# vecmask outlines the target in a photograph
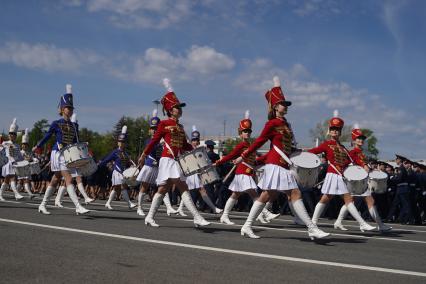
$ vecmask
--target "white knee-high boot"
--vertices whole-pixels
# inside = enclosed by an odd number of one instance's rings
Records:
[[[222,212],[222,210],[216,207],[208,195],[205,195],[201,194],[201,196],[204,202],[210,207],[213,212],[214,213],[218,214]]]
[[[66,189],[66,187],[62,185],[61,186],[60,185],[55,199],[55,203],[54,203],[56,207],[58,207],[62,208],[63,206],[61,202],[62,199],[65,193]]]
[[[360,225],[360,229],[362,232],[367,231],[371,231],[375,229],[376,228],[372,226],[365,222],[365,221],[360,215],[353,202],[348,203],[350,204],[346,204],[346,206],[349,212],[355,219],[359,224]]]
[[[308,234],[311,239],[318,238],[322,238],[326,237],[330,235],[329,233],[326,233],[319,229],[311,220],[307,212],[303,202],[301,198],[292,202],[293,203],[294,211],[296,214],[301,220],[308,228]]]
[[[67,192],[70,198],[74,204],[76,208],[76,215],[88,213],[90,211],[81,206],[78,200],[78,198],[75,191],[74,185],[71,184],[67,186]]]
[[[318,220],[321,216],[325,208],[326,204],[321,202],[318,202],[316,206],[313,214],[312,221],[315,225],[317,224]]]
[[[235,223],[229,220],[229,214],[237,202],[237,200],[232,198],[233,197],[229,197],[224,207],[224,209],[221,217],[220,218],[220,222],[223,223],[230,225],[236,224]]]
[[[4,191],[7,187],[8,185],[6,183],[2,183],[2,184],[0,188],[0,201],[5,201],[5,200],[2,195]]]
[[[81,195],[83,196],[84,200],[85,203],[88,204],[94,201],[94,199],[90,198],[87,194],[84,187],[83,183],[79,183],[78,182],[77,187]]]
[[[154,196],[152,200],[151,206],[149,211],[145,219],[145,225],[155,227],[159,227],[159,225],[155,222],[154,217],[164,197],[165,196],[157,192]]]
[[[172,214],[176,214],[179,212],[172,207],[168,191],[164,196],[163,201],[167,209],[167,211],[166,211],[168,216],[170,216]]]
[[[16,187],[16,183],[15,181],[11,181],[10,183],[10,187],[14,193],[15,197],[16,200],[20,200],[24,198],[18,191]]]
[[[262,211],[265,207],[265,203],[260,202],[256,200],[253,204],[251,208],[250,212],[244,224],[241,229],[241,235],[244,236],[246,235],[250,238],[260,238],[260,237],[254,234],[251,227],[254,221]]]
[[[305,224],[299,217],[296,213],[293,205],[293,202],[289,201],[288,200],[288,204],[291,212],[294,217],[293,221],[294,221],[295,224],[300,225],[305,225]]]
[[[109,210],[113,210],[113,208],[111,206],[111,202],[115,199],[116,195],[116,191],[114,190],[115,189],[111,190],[107,203],[106,202],[105,207],[109,209]]]
[[[29,183],[24,183],[24,189],[26,193],[27,193],[31,200],[32,199],[36,196],[31,192],[30,185]]]
[[[145,215],[142,209],[142,204],[143,198],[145,194],[141,190],[138,195],[138,204],[137,215],[141,216],[145,216]]]
[[[376,206],[371,206],[373,207],[369,208],[369,212],[374,221],[378,224],[378,227],[379,231],[384,232],[392,230],[392,227],[389,226],[383,223],[381,219],[377,210]]]
[[[341,208],[338,216],[334,224],[334,228],[337,229],[339,229],[343,231],[347,231],[348,229],[343,226],[342,222],[346,217],[348,213],[348,210],[345,204],[341,207]]]
[[[185,214],[183,210],[184,206],[184,203],[183,203],[181,198],[180,204],[178,210],[178,214],[181,216],[185,217],[188,215],[186,214]]]
[[[131,209],[137,206],[137,205],[131,202],[129,197],[127,189],[122,189],[121,192],[123,199],[127,202],[130,209]]]
[[[200,214],[196,208],[195,204],[194,204],[190,194],[189,191],[186,191],[182,193],[181,197],[185,207],[187,208],[192,215],[194,219],[193,219],[195,227],[204,226],[210,225],[210,223],[205,220]]]
[[[47,211],[45,206],[49,200],[50,196],[52,195],[54,191],[54,187],[50,185],[49,185],[46,190],[42,201],[38,208],[38,211],[43,214],[48,215],[51,213]]]

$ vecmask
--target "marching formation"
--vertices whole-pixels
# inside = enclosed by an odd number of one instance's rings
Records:
[[[13,120],[9,130],[9,139],[0,144],[0,165],[2,169],[2,182],[0,190],[0,201],[4,201],[3,192],[8,189],[12,190],[17,201],[25,198],[18,190],[22,185],[30,200],[34,198],[34,189],[41,186],[38,178],[45,169],[50,167],[51,176],[43,176],[43,186],[47,187],[37,211],[49,216],[46,206],[57,189],[54,205],[62,208],[61,200],[66,192],[73,203],[77,215],[91,213],[80,203],[78,195],[82,196],[86,205],[94,200],[92,193],[87,194],[83,179],[93,176],[104,168],[111,167],[111,187],[105,207],[113,211],[113,202],[120,195],[130,209],[137,207],[137,215],[144,216],[146,226],[159,227],[155,217],[162,202],[167,208],[167,215],[178,214],[185,217],[184,207],[192,215],[195,228],[211,225],[200,213],[196,205],[196,195],[200,197],[213,213],[220,214],[220,223],[234,225],[229,214],[246,192],[252,203],[249,214],[241,230],[241,235],[251,238],[261,238],[252,231],[252,226],[255,221],[266,223],[280,216],[271,212],[274,203],[284,196],[296,224],[306,226],[308,235],[311,239],[322,239],[331,234],[320,230],[318,221],[335,196],[341,196],[343,201],[334,228],[347,231],[343,223],[348,213],[357,221],[362,232],[376,230],[386,232],[393,229],[382,221],[382,216],[389,220],[396,219],[403,223],[418,222],[426,204],[424,192],[425,166],[412,162],[401,156],[397,156],[395,173],[391,165],[384,163],[379,168],[368,161],[362,150],[366,137],[357,124],[352,131],[353,149],[349,150],[340,142],[344,122],[336,110],[328,125],[329,139],[313,149],[297,149],[291,124],[286,119],[287,110],[293,104],[285,98],[278,76],[273,77],[273,88],[266,91],[265,97],[268,108],[268,119],[260,135],[255,140],[251,141],[252,123],[248,110],[240,122],[237,131],[241,141],[227,154],[219,157],[213,151],[214,142],[206,141],[206,147],[200,147],[200,133],[194,125],[189,139],[180,121],[186,104],[179,101],[168,79],[163,81],[167,91],[161,100],[165,117],[162,121],[155,110],[150,120],[149,138],[140,157],[134,162],[126,150],[128,128],[124,125],[116,141],[116,149],[96,163],[90,153],[89,145],[79,140],[79,125],[76,118],[71,85],[66,85],[66,93],[60,97],[58,108],[59,119],[52,122],[44,138],[30,150],[28,128],[22,138],[22,145],[17,144],[18,120]],[[219,207],[211,196],[212,184],[227,184],[230,192]],[[377,224],[377,228],[367,223],[355,205],[358,199],[364,199],[371,218]],[[377,205],[383,202],[380,195],[387,194],[392,185],[395,189],[391,207],[385,214]],[[44,163],[38,158],[41,148],[54,139],[50,159]],[[142,204],[152,188],[156,188],[148,213],[143,211]],[[312,202],[313,198],[304,194],[313,188],[321,188],[321,194],[315,207]],[[217,169],[230,162],[233,167],[220,176]],[[269,141],[270,145],[268,153],[261,155],[256,151]],[[172,207],[171,194],[174,201],[176,195],[180,196],[179,206],[177,210]],[[107,175],[103,175],[99,183],[106,183]],[[412,167],[416,169],[418,178],[410,172]],[[97,183],[92,181],[87,184],[89,189]],[[410,188],[414,184],[415,189],[414,196]],[[318,179],[324,171],[323,180]],[[137,203],[132,202],[133,196]]]

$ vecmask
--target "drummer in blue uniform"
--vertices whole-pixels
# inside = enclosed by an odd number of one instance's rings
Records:
[[[156,186],[156,180],[158,173],[158,166],[161,156],[163,149],[162,145],[160,144],[155,145],[153,149],[150,154],[146,157],[145,163],[140,172],[136,180],[141,183],[139,192],[138,197],[138,204],[137,215],[141,216],[145,216],[145,215],[142,209],[142,202],[145,194],[147,194],[150,187]],[[152,137],[157,129],[160,119],[157,115],[157,111],[158,110],[154,109],[150,121],[150,126],[149,133],[150,137],[145,141],[145,148],[151,141]],[[163,201],[167,208],[167,215],[175,214],[179,212],[173,208],[171,204],[170,199],[169,192],[164,195]]]
[[[75,172],[76,170],[72,168],[68,168],[65,163],[65,159],[61,151],[65,146],[78,143],[78,124],[70,121],[74,110],[72,90],[72,86],[68,84],[66,86],[66,94],[60,97],[58,108],[59,115],[63,118],[52,122],[48,131],[42,140],[33,148],[33,152],[45,145],[54,133],[56,139],[51,154],[51,170],[54,174],[49,185],[46,190],[44,197],[38,208],[38,211],[43,214],[50,214],[45,207],[50,197],[53,193],[57,185],[61,180],[62,176],[65,180],[68,195],[76,207],[76,214],[84,214],[90,211],[81,206],[79,203],[72,180],[71,172]]]
[[[105,206],[107,209],[112,210],[111,203],[115,198],[117,196],[117,192],[121,191],[121,195],[128,204],[129,208],[131,209],[137,206],[137,205],[131,202],[128,193],[128,185],[123,182],[123,172],[132,165],[132,162],[129,155],[125,150],[127,139],[127,126],[124,125],[117,139],[117,148],[115,149],[106,157],[99,163],[99,167],[106,166],[109,162],[114,161],[114,166],[112,176],[112,189],[110,193],[109,198]]]

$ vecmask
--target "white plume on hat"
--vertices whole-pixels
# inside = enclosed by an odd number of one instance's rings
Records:
[[[358,123],[357,122],[355,123],[354,124],[353,128],[356,129],[360,129],[360,127]]]
[[[153,109],[152,113],[152,117],[157,117],[158,112],[157,109]]]
[[[24,135],[22,137],[22,143],[29,143],[29,129],[27,128],[26,127]]]
[[[274,87],[280,87],[281,86],[279,77],[277,76],[275,76],[273,77]]]
[[[338,117],[339,116],[339,112],[337,109],[333,111],[333,117]]]
[[[192,132],[197,131],[197,129],[195,125],[193,125],[192,128]]]
[[[17,124],[16,125],[17,120],[18,119],[14,118],[12,124],[10,126],[9,132],[17,133],[15,132],[17,132],[19,128]]]
[[[250,117],[250,111],[248,110],[246,110],[245,115],[245,119],[249,119]]]
[[[122,128],[121,132],[122,134],[126,134],[127,132],[127,127],[125,124]]]
[[[76,123],[77,121],[77,117],[76,113],[72,113],[74,114],[71,116],[71,122]]]
[[[169,92],[173,92],[173,89],[169,79],[168,78],[164,78],[163,80],[163,84],[167,90]]]
[[[66,84],[66,94],[72,94],[72,85],[70,84]]]

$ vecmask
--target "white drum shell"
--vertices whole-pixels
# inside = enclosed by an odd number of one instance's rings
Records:
[[[388,175],[384,172],[375,170],[375,171],[370,172],[368,180],[368,188],[373,192],[377,194],[381,194],[386,193],[387,189],[387,179]]]
[[[83,167],[88,163],[90,162],[91,157],[89,156],[88,147],[87,143],[78,143],[70,145],[69,145],[62,149],[61,148],[61,152],[64,158],[66,166],[69,168],[79,168]]]
[[[92,157],[87,164],[83,167],[78,169],[78,172],[80,175],[85,177],[93,175],[93,174],[97,171],[98,167],[95,161],[94,161]]]
[[[201,170],[211,166],[211,162],[207,154],[205,147],[199,147],[189,152],[184,154],[178,157],[178,161],[181,168],[185,176],[188,176],[201,172]]]
[[[213,183],[220,180],[219,174],[217,172],[215,168],[211,166],[201,171],[199,174],[200,179],[202,184],[205,185]]]
[[[38,175],[41,171],[41,169],[39,161],[36,159],[34,159],[32,163],[31,161],[29,164],[30,170],[31,175]]]
[[[139,169],[136,169],[138,168],[131,166],[133,167],[130,167],[123,172],[123,183],[124,183],[131,187],[137,186],[139,182],[136,179],[139,173]]]
[[[17,162],[13,167],[17,176],[22,177],[27,177],[31,175],[31,173],[29,163],[28,161],[19,161],[21,162]]]
[[[345,181],[348,191],[353,195],[359,195],[364,194],[368,187],[368,174],[362,167],[358,166],[350,166],[343,172],[344,180]]]
[[[301,152],[293,154],[289,157],[292,162],[294,164],[290,166],[291,173],[293,174],[299,186],[305,188],[312,188],[317,182],[321,162],[318,156],[312,153],[306,152]]]

